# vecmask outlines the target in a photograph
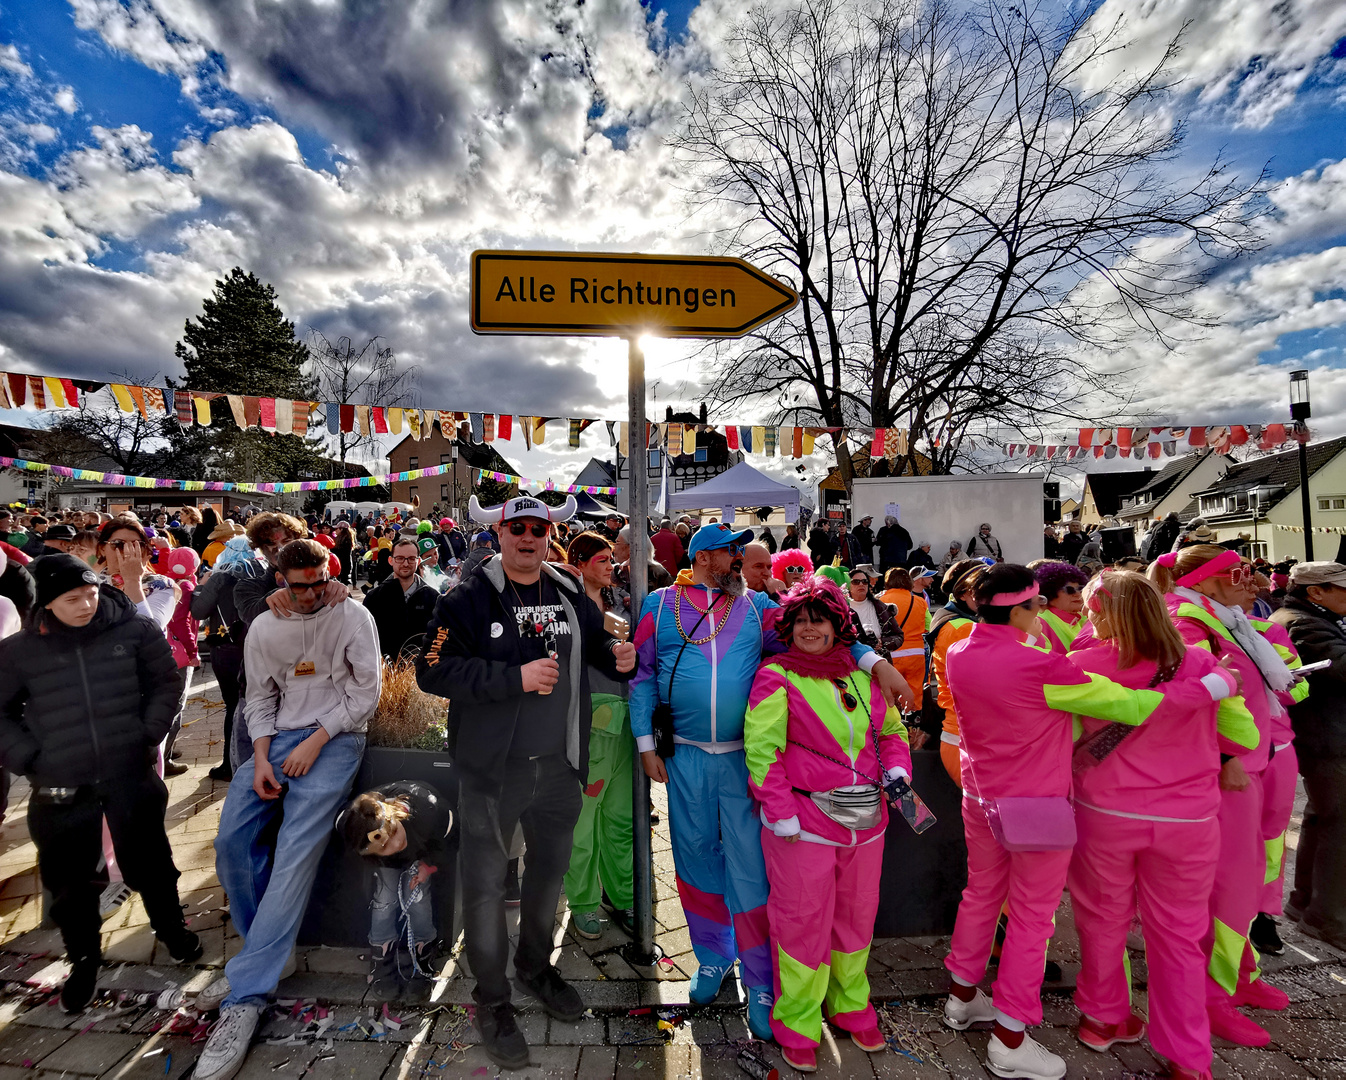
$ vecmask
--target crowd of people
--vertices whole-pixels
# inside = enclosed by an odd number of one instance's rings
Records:
[[[1099,542],[1075,526],[1047,531],[1043,559],[1010,563],[988,522],[938,557],[895,519],[756,532],[719,521],[661,520],[651,532],[647,565],[632,567],[630,526],[619,513],[583,528],[561,507],[523,495],[455,520],[306,520],[270,510],[223,521],[208,506],[155,515],[0,515],[0,760],[32,783],[28,822],[72,967],[61,1004],[76,1013],[96,994],[100,914],[137,890],[171,956],[190,963],[202,950],[183,920],[163,817],[181,713],[205,651],[226,703],[225,754],[210,775],[229,784],[216,843],[218,873],[244,946],[195,1004],[220,1013],[195,1071],[199,1080],[228,1080],[242,1067],[265,1004],[287,972],[320,857],[334,830],[371,865],[371,978],[399,993],[424,974],[437,944],[428,891],[457,830],[464,934],[483,1049],[505,1069],[526,1065],[530,1052],[512,1005],[515,987],[564,1023],[580,1019],[586,1003],[550,961],[561,893],[576,934],[597,939],[605,920],[633,934],[632,763],[666,787],[676,884],[697,964],[688,991],[692,1004],[710,1004],[738,974],[753,1035],[777,1041],[793,1069],[813,1071],[825,1021],[871,1053],[885,1049],[866,978],[890,808],[918,827],[912,752],[929,745],[961,791],[968,873],[948,956],[947,1025],[992,1024],[986,1065],[1000,1077],[1061,1078],[1065,1062],[1034,1038],[1056,909],[1069,888],[1081,945],[1078,1039],[1096,1050],[1147,1037],[1175,1078],[1210,1076],[1212,1034],[1252,1048],[1270,1040],[1256,1012],[1286,1008],[1288,996],[1261,976],[1257,956],[1282,951],[1277,921],[1289,915],[1308,934],[1345,948],[1346,566],[1331,561],[1261,566],[1192,525],[1148,536],[1143,555],[1105,563]],[[448,700],[448,745],[460,787],[456,803],[411,780],[352,792],[388,662],[413,661],[420,689]],[[1308,796],[1292,892],[1282,910],[1284,844],[1300,775]],[[1138,928],[1149,967],[1148,1017],[1132,1012],[1126,940]],[[520,921],[510,986],[506,909],[514,904]],[[645,602],[632,610],[631,573],[645,573]]]

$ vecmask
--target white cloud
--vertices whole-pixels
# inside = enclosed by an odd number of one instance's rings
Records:
[[[1255,0],[1105,0],[1092,17],[1092,26],[1101,31],[1122,22],[1127,47],[1091,68],[1095,86],[1105,85],[1121,74],[1144,70],[1157,64],[1171,41],[1182,33],[1182,48],[1171,69],[1198,92],[1200,103],[1212,108],[1227,109],[1242,126],[1263,128],[1292,103],[1310,78],[1335,79],[1344,71],[1342,62],[1331,58],[1333,47],[1346,33],[1346,6],[1336,0],[1280,0],[1274,3]]]
[[[53,96],[53,102],[63,113],[72,114],[77,111],[79,104],[77,97],[72,87],[68,86],[60,86]]]
[[[22,60],[18,48],[12,44],[6,44],[0,43],[0,70],[21,78],[28,78],[32,76],[32,68]]]

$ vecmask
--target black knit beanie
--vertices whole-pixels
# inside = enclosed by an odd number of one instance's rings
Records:
[[[66,592],[91,584],[98,584],[99,579],[89,565],[76,557],[66,554],[51,554],[34,560],[26,567],[35,580],[37,591],[37,603],[39,607],[44,607]]]

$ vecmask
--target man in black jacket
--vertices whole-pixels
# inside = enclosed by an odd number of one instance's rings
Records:
[[[102,823],[106,819],[125,884],[140,893],[155,933],[176,961],[185,962],[201,956],[199,940],[185,926],[177,889],[178,874],[164,826],[168,789],[151,768],[156,745],[165,737],[177,712],[180,683],[174,658],[162,631],[116,588],[101,589],[95,574],[80,559],[55,553],[32,563],[38,603],[24,630],[0,643],[0,764],[29,778],[32,788],[28,820],[43,884],[53,895],[51,914],[60,929],[73,968],[60,997],[67,1012],[81,1012],[93,998],[101,955],[96,869],[102,850]]]
[[[528,1063],[528,1045],[514,1021],[506,970],[508,955],[504,891],[508,848],[517,823],[521,824],[529,853],[521,885],[520,931],[514,963],[519,989],[537,998],[554,1018],[574,1022],[584,1013],[583,1001],[550,962],[555,914],[587,775],[591,706],[587,672],[590,665],[616,679],[628,679],[635,666],[635,646],[618,642],[604,630],[602,616],[572,575],[545,562],[552,522],[573,516],[573,498],[560,511],[526,496],[485,512],[472,497],[471,514],[476,521],[498,523],[502,552],[439,599],[417,667],[420,688],[449,699],[449,746],[460,777],[459,807],[464,925],[467,953],[475,979],[476,1018],[486,1053],[501,1067],[516,1068]]]
[[[1296,858],[1294,885],[1286,909],[1306,934],[1346,950],[1346,565],[1327,562],[1306,562],[1293,567],[1287,598],[1271,619],[1286,629],[1304,665],[1331,660],[1331,668],[1309,674],[1310,692],[1307,698],[1290,706],[1299,771],[1304,781],[1307,800]]]
[[[417,542],[409,536],[403,536],[392,545],[390,561],[392,574],[367,594],[364,602],[366,610],[373,616],[378,632],[381,654],[390,659],[396,659],[408,642],[419,646],[435,607],[439,593],[421,578],[419,570],[421,556]]]

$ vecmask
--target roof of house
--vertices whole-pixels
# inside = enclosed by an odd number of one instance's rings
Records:
[[[1269,509],[1297,488],[1299,483],[1298,448],[1265,456],[1232,465],[1218,483],[1200,491],[1201,495],[1248,490],[1255,487],[1284,487],[1280,499],[1264,505],[1263,509]],[[1309,476],[1313,475],[1346,449],[1346,436],[1320,443],[1308,443],[1306,451]]]
[[[1140,470],[1088,473],[1085,478],[1085,487],[1092,496],[1098,514],[1103,517],[1114,516],[1118,513],[1123,497],[1131,494],[1146,484],[1153,476],[1153,470],[1148,468]]]
[[[609,480],[614,486],[616,482],[616,476],[615,465],[611,462],[596,458],[590,458],[589,462],[581,469],[578,475],[582,475],[591,469],[595,469]]]
[[[1195,471],[1208,455],[1198,450],[1168,463],[1146,483],[1126,495],[1138,497],[1142,495],[1150,495],[1145,505],[1129,507],[1120,512],[1124,516],[1129,513],[1148,515],[1153,512],[1153,504],[1161,501],[1169,495]]]

